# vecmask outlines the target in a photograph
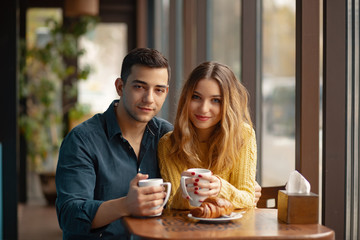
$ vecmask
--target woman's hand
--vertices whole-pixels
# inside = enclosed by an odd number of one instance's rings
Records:
[[[262,188],[261,187],[258,183],[259,182],[255,181],[255,195],[254,204],[256,208],[257,203],[259,200],[261,196],[261,192]]]
[[[221,183],[220,178],[214,175],[209,176],[207,175],[198,175],[196,178],[194,172],[185,171],[181,173],[181,176],[187,176],[191,178],[185,178],[185,182],[188,193],[193,192],[194,194],[198,194],[200,196],[208,197],[212,197],[216,196],[220,193],[221,187]],[[182,195],[184,198],[188,198],[187,194],[183,192],[182,191]],[[205,181],[200,181],[203,180]]]

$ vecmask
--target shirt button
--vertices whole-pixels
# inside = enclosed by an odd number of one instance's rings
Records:
[[[138,171],[139,172],[142,170],[139,168]]]
[[[99,237],[101,238],[102,237],[102,233],[100,233]]]

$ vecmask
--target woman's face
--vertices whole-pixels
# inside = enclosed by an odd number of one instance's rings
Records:
[[[193,93],[191,100],[189,104],[189,117],[194,126],[197,128],[197,131],[203,131],[210,132],[214,129],[216,125],[221,119],[221,104],[222,98],[220,89],[219,85],[216,80],[212,79],[201,79],[197,84]]]

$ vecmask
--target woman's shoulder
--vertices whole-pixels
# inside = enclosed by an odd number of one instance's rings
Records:
[[[172,131],[171,131],[167,133],[162,136],[159,141],[158,147],[161,148],[166,147],[164,146],[169,146],[171,141],[170,137],[172,133]]]
[[[161,137],[160,141],[165,141],[166,142],[170,140],[170,135],[171,135],[173,131],[170,131],[168,132]]]
[[[162,169],[170,164],[171,161],[165,161],[168,159],[171,146],[170,136],[172,132],[168,132],[160,139],[158,144],[157,153],[159,164],[160,169]]]
[[[243,122],[245,123],[242,124],[243,134],[246,138],[246,136],[251,136],[255,135],[255,131],[253,127],[248,123]]]

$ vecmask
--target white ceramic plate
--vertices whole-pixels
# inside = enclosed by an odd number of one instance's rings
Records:
[[[203,221],[210,222],[224,222],[232,220],[234,220],[242,218],[242,212],[232,212],[229,217],[225,217],[211,218],[202,218],[191,216],[193,215],[189,213],[187,216],[192,219]]]

